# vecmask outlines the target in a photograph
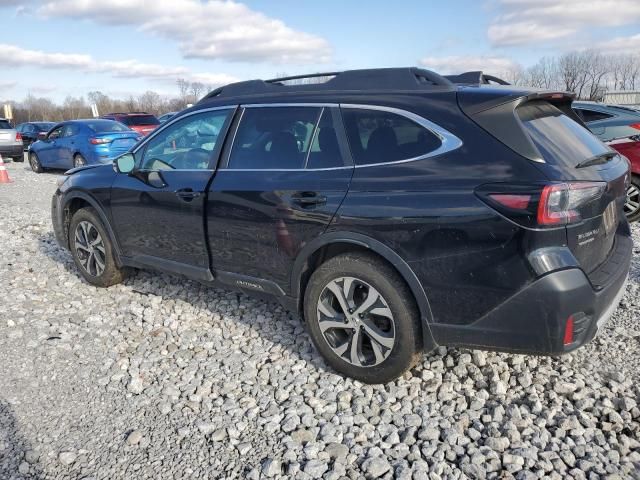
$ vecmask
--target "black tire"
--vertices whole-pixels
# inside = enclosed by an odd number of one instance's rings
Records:
[[[73,167],[75,168],[79,167],[84,166],[87,164],[85,159],[84,158],[81,154],[75,154],[73,158]]]
[[[36,153],[30,151],[29,156],[29,162],[32,169],[35,173],[40,173],[44,172],[44,168],[42,166]]]
[[[419,361],[423,353],[420,316],[413,296],[407,285],[393,268],[375,256],[357,253],[336,256],[324,263],[311,275],[304,296],[304,309],[305,319],[314,345],[333,369],[345,375],[368,384],[385,383],[395,379],[402,375]],[[392,314],[393,332],[394,338],[392,347],[385,350],[386,357],[380,363],[360,366],[346,359],[349,354],[350,346],[343,356],[339,355],[321,330],[318,311],[319,301],[331,282],[345,277],[357,279],[361,283],[366,283],[366,287],[361,284],[356,288],[372,287],[380,296]],[[360,320],[356,327],[360,332],[367,331],[362,324],[365,320]],[[354,335],[345,336],[351,346]],[[373,341],[370,336],[365,340],[373,347]],[[338,329],[339,335],[344,335],[345,330]],[[364,355],[357,360],[363,365]],[[371,321],[371,317],[365,314],[366,321]],[[373,348],[369,348],[370,356],[373,355]],[[334,308],[336,312],[342,309]],[[392,332],[389,327],[386,332]],[[335,342],[342,343],[344,349],[345,342]],[[330,329],[326,332],[336,331]]]
[[[631,182],[629,187],[627,190],[627,201],[625,204],[625,213],[629,222],[634,222],[640,220],[640,177],[636,175],[631,175]],[[635,198],[629,198],[631,194]]]
[[[108,287],[122,282],[127,276],[127,270],[119,268],[115,260],[114,251],[110,238],[97,212],[92,208],[82,208],[73,215],[69,229],[69,243],[74,261],[78,269],[87,282],[98,287]],[[90,256],[80,243],[76,234],[80,224],[92,226],[99,234],[103,247],[100,251],[99,246],[91,247],[94,258],[93,262],[84,263]],[[98,262],[103,263],[103,270],[99,271]],[[98,237],[89,235],[89,241]],[[98,257],[99,261],[94,259]]]

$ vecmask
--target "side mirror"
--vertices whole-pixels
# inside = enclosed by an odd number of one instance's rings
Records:
[[[127,153],[117,158],[114,162],[114,168],[117,173],[127,174],[134,170],[135,164],[135,159],[132,153]]]

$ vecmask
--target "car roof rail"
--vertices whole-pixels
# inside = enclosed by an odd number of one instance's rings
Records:
[[[511,84],[502,79],[492,75],[486,74],[481,71],[470,71],[455,75],[445,75],[444,77],[455,84],[489,84],[493,83],[501,85],[509,85]]]
[[[446,87],[450,88],[454,85],[447,79],[432,71],[414,67],[386,68],[354,70],[338,72],[329,72],[290,76],[266,80],[252,80],[234,83],[215,89],[205,96],[200,102],[214,98],[239,96],[266,93],[301,92],[314,92],[348,90],[422,90],[431,88]]]

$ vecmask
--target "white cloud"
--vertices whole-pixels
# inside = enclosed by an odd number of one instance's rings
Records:
[[[74,70],[89,73],[100,73],[109,74],[115,77],[132,78],[139,78],[175,82],[179,77],[191,81],[198,81],[210,85],[221,85],[237,81],[235,77],[225,74],[195,73],[184,67],[174,67],[162,65],[143,63],[133,60],[107,61],[94,59],[92,56],[84,54],[52,53],[36,50],[25,49],[18,46],[6,44],[0,44],[0,65],[11,67],[28,66],[49,69],[57,69]]]
[[[514,70],[519,66],[516,62],[507,57],[495,56],[445,56],[441,57],[433,56],[420,59],[420,64],[441,74],[456,74],[471,71],[483,71],[484,73],[498,75]]]
[[[3,93],[5,90],[9,90],[13,88],[17,85],[17,81],[8,81],[0,80],[0,93]]]
[[[320,63],[328,61],[331,56],[331,48],[326,40],[318,36],[292,29],[280,20],[269,17],[233,0],[152,0],[103,0],[99,1],[77,0],[48,0],[37,10],[42,16],[84,19],[103,24],[136,27],[140,30],[177,42],[182,53],[187,58],[220,59],[235,61],[265,61],[277,63]]]
[[[617,37],[607,41],[598,44],[598,50],[608,53],[618,53],[637,54],[640,50],[640,34],[624,37]]]
[[[600,0],[596,1],[574,0],[496,0],[500,13],[490,25],[487,33],[490,42],[495,46],[537,45],[542,42],[556,41],[577,33],[590,27],[612,27],[632,24],[640,20],[640,0]]]

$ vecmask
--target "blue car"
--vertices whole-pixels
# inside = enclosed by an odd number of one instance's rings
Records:
[[[102,119],[91,119],[87,120],[76,120],[59,123],[49,131],[46,137],[33,143],[29,149],[29,161],[32,169],[35,173],[40,173],[49,168],[60,169],[68,169],[89,164],[109,163],[116,157],[128,151],[143,136],[120,123],[115,121]]]

